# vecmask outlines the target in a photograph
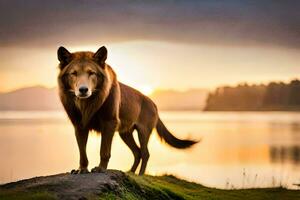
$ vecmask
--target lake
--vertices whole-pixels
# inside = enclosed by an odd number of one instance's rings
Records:
[[[188,150],[177,150],[161,142],[157,135],[156,131],[153,131],[149,144],[150,156],[147,173],[152,175],[173,174],[184,179],[202,184],[206,186],[229,189],[234,188],[267,187],[283,186],[298,189],[294,184],[300,183],[300,113],[294,112],[221,112],[173,111],[160,113],[161,118],[171,132],[179,138],[185,138],[202,139],[200,143]],[[0,183],[4,183],[32,177],[67,172],[78,167],[79,155],[72,125],[67,118],[64,112],[57,111],[53,112],[25,112],[1,111],[0,116]],[[108,168],[128,171],[133,163],[133,155],[116,132],[112,147],[112,156]],[[90,169],[99,164],[100,136],[92,132],[89,137],[87,151]],[[138,133],[134,133],[136,140]]]

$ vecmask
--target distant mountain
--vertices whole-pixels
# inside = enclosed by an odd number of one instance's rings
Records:
[[[56,88],[50,89],[44,87],[38,86],[34,86],[36,87],[31,87],[19,89],[11,92],[5,93],[0,93],[0,110],[57,110],[62,109],[61,103],[60,103]]]
[[[11,92],[5,93],[0,93],[0,110],[62,110],[62,106],[59,99],[58,94],[57,88],[53,88],[51,89],[39,86],[31,87],[19,89]],[[208,93],[206,90],[198,89],[192,89],[184,92],[172,90],[161,90],[155,92],[150,96],[158,106],[159,110],[201,110],[204,108],[206,99]]]

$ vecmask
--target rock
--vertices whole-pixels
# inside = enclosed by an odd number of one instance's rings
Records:
[[[20,191],[32,191],[45,190],[53,194],[59,199],[77,200],[80,199],[89,199],[93,197],[96,197],[107,191],[112,191],[116,193],[120,190],[120,186],[126,178],[126,174],[120,171],[112,170],[108,170],[104,173],[73,174],[67,173],[49,176],[42,177],[38,177],[34,178],[11,183],[6,184],[1,186],[1,189],[12,189]]]

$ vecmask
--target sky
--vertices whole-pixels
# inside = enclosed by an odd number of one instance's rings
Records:
[[[37,85],[52,87],[57,86],[58,62],[56,56],[56,51],[59,46],[64,46],[71,51],[91,50],[95,51],[104,44],[108,49],[108,63],[114,68],[120,81],[142,90],[163,89],[171,89],[184,90],[191,88],[205,88],[212,89],[218,86],[228,84],[233,85],[241,82],[260,83],[266,83],[273,80],[278,81],[288,81],[294,78],[299,78],[300,72],[300,1],[287,0],[283,1],[258,0],[246,1],[229,0],[223,1],[212,0],[194,1],[168,0],[164,1],[93,1],[81,0],[75,1],[65,0],[42,1],[38,0],[16,1],[2,0],[0,4],[0,77],[1,82],[0,91],[7,91],[22,87]]]

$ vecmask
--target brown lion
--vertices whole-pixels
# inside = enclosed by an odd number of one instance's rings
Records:
[[[118,131],[122,140],[127,144],[134,156],[134,162],[131,168],[131,172],[135,172],[142,159],[139,175],[144,174],[149,157],[149,152],[147,146],[151,132],[155,126],[160,137],[168,144],[176,148],[187,148],[196,143],[196,141],[188,140],[181,140],[172,135],[164,125],[158,115],[157,107],[152,100],[138,91],[124,84],[118,82],[117,77],[111,66],[105,63],[107,56],[107,50],[103,45],[96,53],[90,52],[77,52],[71,53],[63,47],[59,47],[57,54],[60,62],[59,67],[60,71],[58,77],[59,95],[64,108],[74,127],[80,155],[80,164],[78,170],[72,170],[73,174],[82,173],[88,173],[88,161],[86,153],[86,147],[89,131],[92,130],[101,133],[100,165],[92,169],[92,172],[101,172],[106,169],[111,155],[111,146],[114,133]],[[133,137],[133,130],[137,130],[140,148],[136,143]]]

